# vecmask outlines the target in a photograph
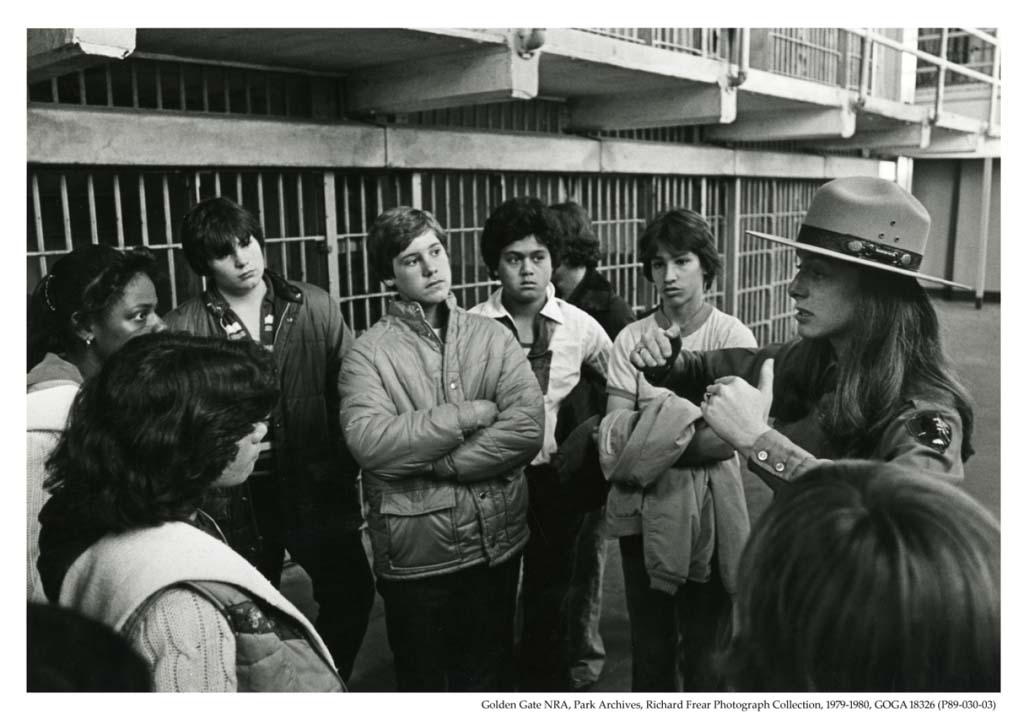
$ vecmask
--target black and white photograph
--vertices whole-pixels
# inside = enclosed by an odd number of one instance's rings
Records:
[[[421,697],[399,707],[477,716],[497,712],[733,712],[1006,711],[1013,673],[1001,674],[1001,27],[756,26],[720,10],[736,26],[538,27],[331,27],[327,18],[251,28],[240,14],[229,27],[26,27],[26,151],[26,226],[26,684],[27,693],[341,692]],[[316,706],[344,712],[344,696]]]

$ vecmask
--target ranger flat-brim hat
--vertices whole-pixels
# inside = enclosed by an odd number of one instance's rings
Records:
[[[828,257],[948,286],[970,289],[967,285],[919,273],[918,269],[923,260],[930,227],[930,216],[924,206],[911,194],[894,183],[877,177],[850,177],[833,180],[821,186],[814,195],[796,240],[749,230],[747,234]]]

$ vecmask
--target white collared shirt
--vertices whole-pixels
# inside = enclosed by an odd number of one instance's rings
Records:
[[[555,323],[549,345],[552,355],[548,386],[544,395],[545,409],[545,434],[543,447],[531,464],[535,465],[548,463],[557,449],[555,433],[558,412],[562,402],[580,380],[582,365],[588,365],[603,377],[607,377],[608,365],[612,347],[611,340],[598,322],[587,313],[562,299],[556,297],[553,285],[549,283],[547,290],[547,300],[539,314]],[[512,321],[512,316],[501,302],[502,292],[500,287],[484,302],[473,307],[468,311],[497,319],[507,317]]]

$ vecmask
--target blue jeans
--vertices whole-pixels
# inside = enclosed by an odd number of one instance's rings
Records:
[[[365,635],[374,599],[373,575],[364,550],[360,531],[349,531],[339,527],[291,529],[278,536],[267,531],[265,523],[264,545],[259,569],[278,587],[280,583],[286,547],[292,559],[306,571],[310,578],[313,596],[319,607],[315,627],[330,651],[340,675],[347,681],[351,676],[355,660]]]
[[[378,579],[377,587],[384,601],[387,638],[394,657],[396,681],[398,691],[511,691],[513,687],[513,657],[515,604],[521,558],[517,556],[494,567],[476,566],[449,574],[406,580]]]
[[[567,624],[570,680],[572,689],[581,689],[597,681],[603,669],[606,652],[599,631],[602,603],[602,588],[607,552],[607,539],[605,533],[604,506],[586,514],[576,538],[575,562],[567,599]]]
[[[722,584],[713,560],[711,577],[707,583],[687,582],[679,587],[675,596],[651,588],[644,561],[642,536],[634,535],[619,538],[632,644],[632,691],[656,692],[697,691],[723,691],[723,686],[714,669],[713,654],[724,638],[731,610],[731,601]]]

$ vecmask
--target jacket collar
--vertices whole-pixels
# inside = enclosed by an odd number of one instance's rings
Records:
[[[402,319],[411,323],[424,326],[429,330],[429,324],[426,320],[422,306],[419,302],[413,301],[407,301],[396,295],[390,302],[387,311],[389,315]],[[449,293],[444,303],[449,312],[450,317],[453,310],[458,307],[457,301],[453,293]]]
[[[613,292],[609,281],[593,268],[587,268],[585,275],[566,299],[570,303],[586,310],[604,311],[609,309]]]
[[[81,385],[84,381],[78,367],[53,353],[47,353],[42,360],[27,373],[27,387],[42,383],[59,381]]]
[[[267,287],[267,293],[264,299],[272,302],[278,298],[291,303],[301,304],[305,301],[302,290],[278,274],[266,268],[264,274],[264,283]],[[217,287],[212,284],[204,294],[204,302],[209,310],[216,315],[222,314],[228,307],[228,303]]]
[[[564,324],[564,316],[561,306],[555,296],[554,284],[549,282],[546,291],[547,298],[546,302],[539,312],[540,315],[559,324]],[[511,315],[502,303],[502,289],[498,288],[480,307],[480,313],[491,318],[498,319],[505,317],[512,319]]]

